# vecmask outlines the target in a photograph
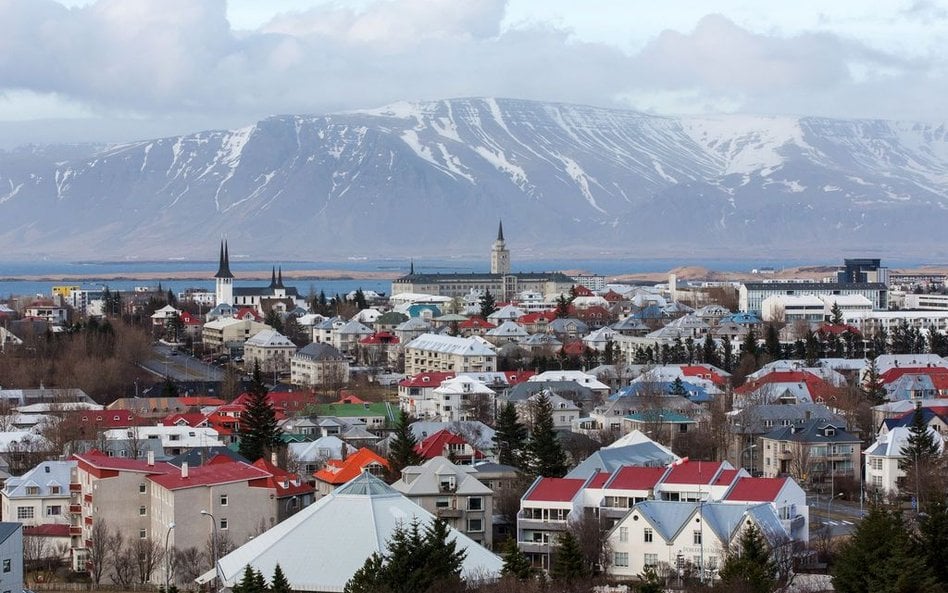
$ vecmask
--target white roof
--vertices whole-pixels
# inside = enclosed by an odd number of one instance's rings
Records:
[[[868,456],[879,456],[897,458],[902,459],[901,450],[907,445],[911,432],[909,427],[895,427],[885,433],[880,435],[876,440],[864,453]],[[932,427],[928,427],[927,432],[931,434],[940,451],[944,451],[944,441],[942,436]]]
[[[604,448],[608,449],[613,448],[617,448],[645,443],[650,443],[672,457],[678,460],[678,456],[673,453],[670,449],[651,439],[646,435],[637,429],[623,436]]]
[[[174,426],[144,426],[106,430],[102,433],[106,440],[125,440],[130,438],[128,434],[132,433],[138,439],[156,438],[160,440],[163,447],[171,447],[188,448],[218,446],[224,444],[219,440],[218,433],[215,429],[206,427]]]
[[[480,381],[469,376],[456,376],[456,377],[444,380],[438,388],[434,389],[434,393],[443,395],[448,394],[472,394],[494,395],[493,391]]]
[[[285,336],[273,329],[268,329],[258,332],[246,341],[245,346],[252,346],[267,347],[271,348],[280,347],[296,348],[295,344]]]
[[[294,591],[342,592],[346,583],[371,554],[382,551],[398,526],[406,526],[417,518],[423,528],[434,520],[434,516],[377,478],[366,472],[323,498],[226,555],[218,563],[225,586],[231,586],[240,580],[246,566],[250,566],[266,575],[271,575],[278,562]],[[455,529],[450,528],[450,537],[466,555],[461,571],[462,578],[498,577],[504,563],[500,558]],[[196,580],[206,582],[214,578],[214,571],[209,571]]]
[[[419,336],[407,344],[406,348],[411,348],[434,351],[444,353],[471,356],[495,356],[495,351],[478,340],[471,338],[464,338],[427,333]]]
[[[435,304],[451,302],[452,298],[447,296],[433,295],[421,293],[400,293],[391,295],[390,301],[393,305],[402,304],[417,304],[428,303]]]
[[[769,296],[761,302],[761,308],[766,308],[772,304],[777,304],[786,307],[799,307],[803,306],[810,307],[823,307],[824,303],[819,297],[811,295],[790,295],[781,294]]]
[[[298,460],[305,462],[329,459],[341,459],[344,448],[349,453],[355,452],[354,448],[348,445],[336,436],[331,435],[322,437],[311,442],[291,443],[288,446],[290,453]]]
[[[852,295],[820,295],[818,298],[831,307],[833,304],[837,304],[841,307],[855,307],[853,306],[873,308],[873,302],[863,295],[854,294]]]
[[[528,381],[540,382],[549,381],[571,381],[587,387],[593,390],[610,390],[609,386],[601,382],[594,376],[581,371],[569,370],[551,370],[529,377]]]
[[[527,331],[522,326],[515,322],[507,320],[498,326],[486,332],[486,335],[490,336],[513,337],[525,337],[529,335]]]
[[[437,456],[418,466],[410,466],[403,469],[402,478],[392,484],[392,488],[408,496],[418,496],[440,494],[441,477],[454,476],[456,485],[453,495],[492,495],[492,490],[470,474],[476,472],[473,466],[459,466],[452,463],[446,458],[441,456]]]
[[[56,496],[70,498],[69,485],[71,481],[71,470],[77,466],[77,461],[44,461],[19,477],[11,477],[7,479],[3,491],[8,498],[25,497],[39,497]],[[39,494],[27,495],[26,487],[34,486],[39,488]],[[59,494],[52,494],[51,486],[59,486]]]

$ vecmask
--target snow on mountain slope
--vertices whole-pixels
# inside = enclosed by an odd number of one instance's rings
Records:
[[[212,238],[225,234],[260,255],[320,258],[364,254],[481,253],[487,240],[480,231],[503,217],[514,247],[589,253],[605,250],[643,255],[689,252],[759,255],[760,248],[817,251],[907,248],[929,255],[946,252],[940,237],[948,217],[948,138],[945,125],[877,121],[753,116],[661,117],[628,111],[507,99],[475,98],[414,103],[402,102],[377,109],[320,116],[276,116],[238,130],[205,132],[109,147],[38,147],[0,154],[0,246],[9,256],[40,252],[75,257],[192,255]]]

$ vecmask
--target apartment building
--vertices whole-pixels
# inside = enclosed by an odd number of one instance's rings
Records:
[[[434,334],[423,334],[405,345],[405,374],[412,375],[423,372],[437,371],[446,372],[475,372],[496,371],[497,356],[494,349],[477,338],[464,338]]]
[[[763,457],[763,477],[791,476],[802,483],[817,484],[831,484],[837,477],[859,480],[860,470],[861,440],[845,430],[844,424],[822,419],[814,419],[807,422],[778,428],[760,437]]]
[[[69,522],[69,506],[71,497],[69,488],[72,476],[72,471],[76,466],[76,461],[45,461],[18,477],[8,477],[0,494],[0,516],[7,520],[20,522],[25,526],[34,526],[48,524],[65,524]]]

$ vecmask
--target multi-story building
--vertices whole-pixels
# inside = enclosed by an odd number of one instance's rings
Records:
[[[747,282],[740,285],[739,290],[739,310],[743,312],[761,314],[763,301],[769,297],[778,295],[801,296],[860,295],[866,297],[872,304],[874,310],[884,310],[888,307],[887,296],[888,289],[886,284],[880,282],[848,283],[805,281],[788,281],[775,280],[760,282]]]
[[[291,384],[310,387],[321,386],[343,386],[349,381],[349,361],[338,349],[327,343],[319,342],[314,342],[307,345],[294,354],[290,362]]]
[[[929,330],[933,328],[937,331],[948,334],[948,310],[930,310],[916,311],[900,310],[898,311],[880,311],[844,313],[843,318],[845,324],[853,326],[866,336],[872,336],[883,330],[889,332],[904,324],[917,329]]]
[[[70,486],[73,470],[76,466],[76,461],[44,461],[21,476],[8,478],[0,494],[2,505],[0,516],[8,520],[16,520],[26,526],[33,526],[47,524],[65,524],[69,522]]]
[[[477,416],[485,414],[492,415],[494,407],[495,393],[483,383],[468,376],[458,376],[444,381],[433,392],[434,416],[444,422],[464,421],[478,419]]]
[[[127,428],[107,430],[103,432],[103,438],[109,441],[131,441],[131,448],[135,450],[135,443],[141,444],[147,442],[160,442],[164,455],[168,457],[179,455],[193,449],[222,446],[218,431],[208,427],[194,427],[186,425],[174,425],[168,426],[158,425],[156,426],[139,426]],[[143,457],[144,447],[141,447],[141,452],[133,451],[132,457]]]
[[[259,367],[263,372],[282,372],[290,370],[290,360],[297,351],[297,347],[290,339],[273,329],[266,329],[254,335],[245,342],[243,355],[245,368],[252,369],[256,363]]]
[[[859,480],[860,471],[861,439],[847,432],[844,424],[821,419],[814,419],[807,422],[778,428],[762,436],[760,440],[763,458],[762,470],[764,477],[791,476],[797,481],[807,484],[830,484],[837,478]]]
[[[496,370],[497,355],[494,349],[476,338],[464,338],[434,334],[423,334],[405,345],[405,374],[412,375],[423,372],[439,371],[444,372],[480,372]]]
[[[909,428],[904,426],[896,426],[879,435],[876,441],[865,450],[865,486],[867,490],[877,492],[884,495],[897,494],[903,484],[906,474],[900,467],[903,460],[902,449],[908,444],[908,440],[911,433]],[[944,450],[944,439],[938,431],[930,427],[928,430],[939,449]]]
[[[438,456],[420,465],[403,468],[401,478],[391,486],[426,510],[445,521],[451,526],[485,547],[490,548],[492,543],[493,492],[472,474],[474,468],[457,466],[444,457]]]
[[[27,590],[24,587],[24,574],[23,525],[19,522],[1,522],[0,527],[0,570],[0,591],[14,593]]]
[[[932,293],[926,294],[906,294],[904,298],[903,309],[920,310],[948,311],[948,295]]]

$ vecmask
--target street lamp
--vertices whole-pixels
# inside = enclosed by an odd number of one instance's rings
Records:
[[[208,517],[212,520],[213,531],[212,552],[213,550],[215,572],[218,582],[218,591],[223,587],[223,579],[220,571],[218,553],[218,528],[217,521],[213,514],[205,510],[201,510],[200,514]]]
[[[171,522],[168,527],[165,539],[165,558],[166,562],[165,589],[165,593],[170,592],[171,566],[171,560],[169,546],[169,539],[171,532],[175,527],[175,523]]]

